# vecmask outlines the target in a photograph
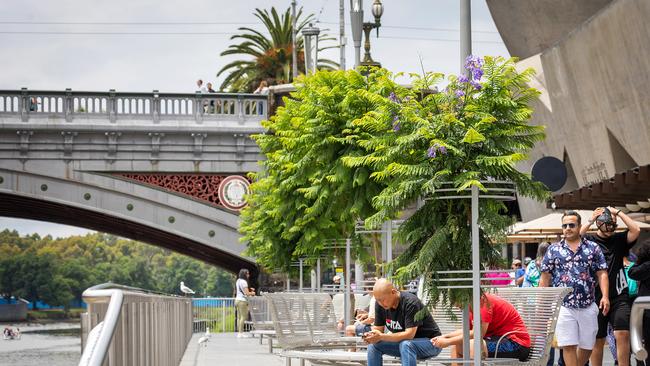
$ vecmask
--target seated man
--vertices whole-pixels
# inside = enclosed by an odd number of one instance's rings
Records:
[[[483,341],[482,352],[483,356],[502,358],[516,358],[523,362],[528,359],[531,343],[529,334],[523,321],[514,306],[505,300],[495,295],[486,293],[482,296],[480,309],[481,317],[481,330]],[[457,330],[451,333],[432,339],[432,345],[442,348],[453,346],[451,353],[451,358],[461,358],[463,354],[463,330]],[[472,329],[473,321],[473,315],[470,311],[470,329]],[[473,342],[470,346],[470,354],[473,358]],[[474,331],[470,330],[470,339],[473,339]],[[505,335],[504,339],[497,345],[497,341]]]
[[[382,355],[386,354],[392,356],[401,357],[401,366],[415,366],[418,359],[423,359],[434,357],[442,350],[431,343],[431,338],[440,336],[440,330],[430,314],[420,320],[416,320],[416,314],[424,307],[421,301],[413,294],[396,290],[391,282],[385,279],[378,279],[373,288],[373,293],[376,301],[374,326],[370,332],[364,333],[363,338],[369,344],[367,354],[368,366],[379,366],[383,364]],[[383,332],[386,327],[391,333],[386,334]]]
[[[364,310],[358,309],[355,317],[355,321],[353,325],[348,325],[346,328],[346,336],[361,336],[365,333],[370,332],[372,329],[371,325],[374,323],[375,317],[375,312],[376,300],[372,296],[369,303],[368,311]]]

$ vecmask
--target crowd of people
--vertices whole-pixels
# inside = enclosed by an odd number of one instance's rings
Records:
[[[203,113],[211,114],[218,113],[233,113],[233,111],[224,111],[227,107],[222,105],[221,100],[214,98],[206,98],[203,102]],[[196,81],[197,92],[204,94],[210,94],[217,93],[217,91],[213,89],[213,84],[210,82],[205,83],[201,78]],[[252,94],[269,95],[269,85],[267,80],[261,80],[257,87]],[[257,103],[256,107],[258,114],[263,114],[263,104]]]

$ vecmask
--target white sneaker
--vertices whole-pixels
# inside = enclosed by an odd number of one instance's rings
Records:
[[[236,335],[237,338],[242,338],[242,333],[237,333],[237,337]]]

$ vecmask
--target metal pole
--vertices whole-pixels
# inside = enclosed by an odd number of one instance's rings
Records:
[[[339,70],[345,70],[346,66],[345,53],[346,43],[347,41],[345,35],[344,4],[345,0],[340,0],[339,8],[340,22],[340,65]]]
[[[473,319],[474,341],[474,365],[479,366],[481,362],[482,337],[481,336],[480,297],[481,295],[480,286],[480,263],[479,230],[478,222],[479,210],[479,188],[474,184],[471,188],[471,230],[472,252],[472,260],[473,306]]]
[[[393,222],[394,221],[390,220],[387,223],[387,246],[386,250],[387,256],[387,263],[393,262],[392,261],[393,257],[392,252],[392,236]]]
[[[303,293],[303,260],[301,257],[299,260],[299,272],[300,270],[299,277],[299,292]]]
[[[363,13],[363,7],[362,0],[351,0],[351,7],[350,11],[351,19],[351,28],[353,40],[353,44],[355,52],[355,68],[359,67],[361,60],[361,52]]]
[[[475,350],[481,350],[480,313],[480,258],[478,248],[478,188],[474,185],[471,190],[472,219],[472,267],[473,289],[474,332]],[[471,0],[460,0],[460,74],[467,75],[469,71],[465,69],[465,60],[472,54],[471,39]],[[467,304],[463,309],[463,328],[464,336],[463,341],[464,359],[469,360],[469,350],[470,346],[469,331],[469,307]],[[474,361],[476,365],[480,365],[481,351],[475,351]]]
[[[470,358],[470,353],[465,350],[469,349],[470,342],[470,337],[469,316],[470,312],[469,305],[464,305],[462,312],[463,320],[462,324],[463,328],[463,359],[469,362]]]
[[[321,290],[321,262],[320,258],[317,259],[316,270],[316,286],[319,293]]]
[[[469,70],[465,70],[464,66],[466,58],[472,54],[471,35],[471,0],[460,0],[460,54],[461,74],[466,74]]]
[[[344,274],[345,276],[345,286],[344,309],[344,327],[350,324],[350,278],[350,259],[351,255],[350,252],[351,240],[349,237],[346,241],[346,253]]]
[[[296,26],[296,0],[293,0],[291,4],[292,8],[292,80],[293,82],[298,75],[297,55]]]
[[[355,259],[355,277],[356,291],[359,292],[363,292],[362,285],[364,280],[363,269],[364,268],[362,263],[359,259]]]
[[[287,287],[286,289],[288,293],[290,290],[290,273],[287,273],[286,280],[286,287]]]
[[[317,283],[316,278],[316,271],[312,268],[310,271],[310,282],[311,292],[314,293],[316,292],[316,287]]]

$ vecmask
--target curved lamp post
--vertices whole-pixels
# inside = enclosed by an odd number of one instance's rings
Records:
[[[304,39],[305,70],[306,74],[310,73],[315,73],[317,69],[318,57],[318,36],[320,32],[320,28],[314,27],[311,22],[308,27],[303,28],[302,32]]]

